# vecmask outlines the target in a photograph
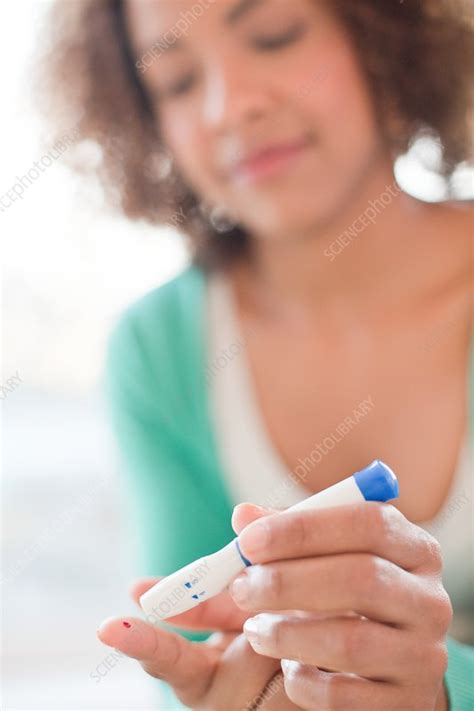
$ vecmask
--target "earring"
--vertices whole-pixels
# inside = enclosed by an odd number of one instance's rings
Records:
[[[210,223],[217,232],[221,234],[228,232],[235,228],[238,223],[235,213],[228,208],[222,205],[209,206],[202,202],[199,207],[201,213]]]

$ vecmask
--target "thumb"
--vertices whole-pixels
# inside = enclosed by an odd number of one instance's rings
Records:
[[[286,510],[283,508],[277,508],[265,507],[250,503],[241,503],[236,505],[233,511],[231,523],[234,530],[238,535],[248,525],[254,521],[265,516],[271,515]]]
[[[189,706],[196,707],[204,697],[211,683],[222,652],[218,645],[198,645],[189,641],[174,633],[152,625],[137,618],[107,618],[100,626],[97,632],[99,639],[105,644],[139,661],[145,671],[152,676],[163,680],[172,686],[180,699]]]

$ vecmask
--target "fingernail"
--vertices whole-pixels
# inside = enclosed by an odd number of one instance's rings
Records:
[[[260,630],[259,624],[257,618],[248,618],[245,622],[243,628],[244,633],[250,643],[257,645],[259,644]]]
[[[242,506],[247,507],[251,507],[257,512],[259,512],[263,514],[267,514],[272,513],[272,510],[260,505],[249,502],[240,502],[234,506],[234,511],[238,508]]]
[[[258,521],[246,527],[239,536],[239,544],[245,555],[252,559],[252,556],[254,556],[265,550],[270,535],[267,523]]]
[[[296,663],[294,660],[282,659],[281,660],[281,667],[284,674],[290,672]]]
[[[249,590],[249,584],[246,576],[242,576],[236,578],[232,583],[229,590],[231,595],[237,603],[243,603],[247,599]]]
[[[109,617],[104,620],[101,623],[97,629],[97,634],[102,634],[104,630],[104,629],[108,624],[110,621],[114,619],[113,617]]]

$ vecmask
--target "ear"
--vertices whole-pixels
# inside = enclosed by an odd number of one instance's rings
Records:
[[[281,511],[285,509],[263,507],[250,503],[239,503],[234,509],[231,522],[234,530],[238,535],[247,525],[258,519]]]

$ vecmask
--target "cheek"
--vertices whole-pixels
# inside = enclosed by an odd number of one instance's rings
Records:
[[[340,46],[338,50],[321,63],[323,68],[320,79],[312,92],[308,91],[302,99],[303,110],[314,117],[316,134],[320,138],[322,147],[335,154],[343,155],[348,159],[352,155],[366,152],[378,142],[379,134],[373,102],[365,77],[351,49],[346,46]]]
[[[172,153],[176,162],[181,168],[189,162],[189,158],[193,155],[195,148],[199,143],[195,135],[196,131],[194,130],[193,123],[182,111],[178,111],[168,112],[163,109],[160,119],[160,132],[164,143]]]
[[[215,181],[212,170],[209,165],[210,155],[210,148],[203,135],[199,131],[199,122],[191,120],[186,112],[176,111],[169,115],[164,112],[160,122],[161,134],[165,144],[173,156],[175,164],[187,183],[196,193],[201,194],[212,201],[213,185]]]

